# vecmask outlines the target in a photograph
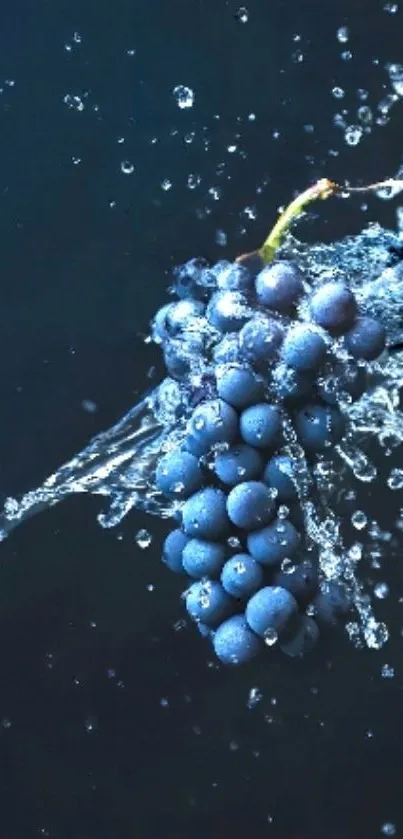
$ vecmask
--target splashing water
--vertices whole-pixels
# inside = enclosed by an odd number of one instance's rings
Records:
[[[12,530],[36,513],[49,508],[73,494],[88,493],[108,498],[108,508],[98,515],[99,524],[105,528],[116,526],[135,507],[164,518],[171,517],[179,507],[178,500],[168,501],[156,488],[154,482],[155,465],[161,454],[180,444],[184,440],[186,421],[195,404],[208,394],[209,383],[207,355],[200,343],[200,323],[195,323],[186,345],[191,371],[181,382],[168,377],[111,428],[95,437],[87,447],[45,480],[40,487],[25,494],[21,499],[7,498],[0,520],[0,540],[4,540]],[[369,366],[372,379],[371,389],[354,404],[345,393],[337,393],[338,400],[349,421],[349,430],[344,440],[328,455],[319,458],[314,471],[308,465],[291,423],[284,428],[288,450],[301,465],[298,471],[298,489],[303,508],[307,538],[319,553],[321,576],[323,581],[338,579],[343,581],[356,607],[358,621],[348,624],[347,631],[354,644],[378,648],[387,640],[388,631],[385,625],[377,622],[373,614],[369,595],[364,591],[357,569],[366,551],[359,542],[346,549],[341,533],[342,521],[338,509],[340,501],[351,496],[351,482],[342,478],[349,470],[362,485],[383,481],[368,453],[369,444],[378,446],[382,463],[403,444],[403,414],[400,409],[400,396],[403,385],[403,353],[387,351]],[[288,232],[280,251],[281,258],[294,259],[306,270],[311,290],[332,279],[341,279],[353,289],[362,311],[379,319],[386,329],[389,347],[403,342],[403,262],[397,261],[402,248],[401,235],[372,223],[358,235],[332,244],[305,245]],[[372,552],[382,541],[382,533],[374,527],[372,531]],[[204,322],[203,340],[207,343],[213,339]],[[357,503],[356,509],[366,525],[367,519]],[[340,348],[340,362],[347,365],[346,357]],[[390,487],[390,465],[384,482]]]

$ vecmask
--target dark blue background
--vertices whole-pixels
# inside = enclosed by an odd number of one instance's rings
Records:
[[[2,365],[0,471],[3,496],[28,490],[125,411],[150,384],[148,369],[161,366],[156,351],[142,342],[150,317],[166,298],[170,266],[198,253],[214,259],[257,246],[282,203],[319,176],[371,180],[394,173],[400,164],[403,108],[397,103],[388,126],[378,127],[355,148],[348,148],[332,117],[342,107],[357,109],[356,88],[368,88],[371,108],[389,91],[385,62],[401,60],[402,14],[387,14],[378,0],[353,5],[348,2],[248,0],[248,24],[235,20],[239,3],[220,0],[117,0],[113,3],[14,0],[0,14],[0,156],[1,278],[0,333]],[[388,820],[403,832],[401,692],[402,688],[397,569],[395,597],[383,607],[395,628],[395,641],[379,653],[356,652],[340,639],[300,664],[274,658],[233,674],[212,666],[208,650],[193,629],[173,629],[181,614],[180,585],[158,562],[165,525],[136,512],[117,531],[105,532],[94,521],[102,502],[80,497],[25,525],[1,546],[0,625],[0,835],[10,839],[43,835],[63,839],[117,839],[267,837],[274,839],[372,839]],[[321,218],[303,228],[304,236],[330,238],[359,230],[367,217],[394,224],[394,206],[371,200],[365,217],[356,201],[320,208]],[[180,83],[195,89],[194,108],[180,111],[171,92]],[[152,531],[153,545],[144,552],[134,542],[140,526]],[[245,706],[252,686],[259,686],[264,697],[252,711]],[[83,97],[84,111],[70,110],[63,100],[67,93]],[[336,29],[348,24],[352,37],[346,46],[337,42]],[[379,672],[384,663],[396,666],[395,680],[383,680]],[[214,243],[217,228],[227,231],[227,250]],[[187,188],[188,173],[199,173],[202,181],[194,191]],[[241,211],[256,204],[258,220],[247,221]],[[330,94],[334,84],[347,89],[341,102]],[[129,177],[119,170],[126,158],[136,167]],[[83,411],[82,400],[94,400],[96,413]],[[218,202],[207,192],[212,186],[223,190]],[[351,48],[353,60],[341,61],[340,52]],[[291,58],[298,48],[305,54],[302,64]],[[173,182],[169,192],[160,188],[166,177]],[[189,145],[182,138],[190,131],[196,136]]]

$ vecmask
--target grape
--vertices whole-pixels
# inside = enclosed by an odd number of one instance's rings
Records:
[[[297,612],[297,603],[294,597],[286,590],[277,586],[267,586],[256,592],[248,602],[246,609],[246,620],[252,630],[258,635],[267,639],[268,642],[276,640],[275,636],[280,636]]]
[[[224,564],[226,557],[226,547],[223,543],[205,541],[200,539],[193,538],[188,541],[183,551],[182,562],[184,570],[192,577],[201,579],[206,576],[216,576],[221,570]]]
[[[224,483],[231,486],[258,478],[262,474],[263,468],[263,460],[259,451],[252,447],[241,443],[232,446],[224,452],[220,452],[216,454],[214,467],[217,477]]]
[[[214,635],[213,642],[214,650],[218,658],[225,664],[234,665],[247,663],[257,655],[262,649],[262,643],[255,633],[252,632],[243,615],[235,615],[227,620],[218,627]]]
[[[163,343],[168,339],[169,335],[167,323],[167,315],[173,303],[168,303],[158,310],[151,323],[153,340],[157,343]]]
[[[156,469],[155,482],[158,489],[168,496],[173,496],[177,498],[185,498],[197,491],[204,484],[203,472],[196,457],[188,452],[175,449],[164,456],[159,461]]]
[[[204,300],[208,298],[209,294],[209,290],[203,282],[203,276],[206,272],[207,261],[201,258],[196,258],[190,260],[185,264],[174,270],[174,290],[178,297],[183,298],[193,297],[197,299]]]
[[[189,537],[179,528],[170,532],[165,540],[163,548],[163,561],[172,572],[179,573],[183,573],[184,571],[182,561],[183,551],[189,540]]]
[[[298,497],[295,478],[297,467],[296,461],[286,455],[278,455],[272,457],[267,464],[264,472],[263,479],[265,483],[277,491],[277,501],[282,502],[295,501]]]
[[[227,593],[236,598],[247,599],[261,587],[263,580],[263,571],[260,565],[248,554],[241,553],[229,559],[224,565],[221,576],[221,582]]]
[[[272,263],[267,266],[257,275],[255,283],[257,296],[259,303],[281,313],[289,313],[298,301],[304,290],[302,273],[296,264],[288,261],[278,261]]]
[[[185,593],[185,597],[186,609],[192,618],[210,628],[215,628],[234,611],[234,601],[225,591],[219,582],[208,580],[194,582]]]
[[[340,441],[343,436],[345,430],[346,424],[345,418],[338,408],[328,405],[318,405],[310,404],[298,412],[295,418],[295,424],[297,432],[303,447],[316,452],[323,452]]]
[[[250,406],[260,400],[263,396],[263,385],[251,368],[238,364],[232,364],[218,367],[216,375],[218,395],[229,404],[235,408],[240,409]]]
[[[317,371],[323,363],[327,350],[327,346],[323,337],[312,325],[304,323],[298,323],[290,328],[286,334],[282,348],[282,357],[284,362],[290,367],[300,372]]]
[[[248,550],[252,556],[264,566],[270,566],[277,565],[285,559],[291,557],[296,550],[300,541],[300,537],[294,525],[286,519],[281,519],[277,517],[272,523],[267,526],[248,535],[247,540]]]
[[[333,405],[337,405],[342,397],[346,394],[354,400],[359,399],[367,389],[368,385],[368,378],[366,369],[352,361],[335,363],[331,374],[318,381],[318,392],[322,400],[328,404]]]
[[[297,657],[302,656],[311,651],[316,644],[319,638],[319,630],[317,625],[313,619],[305,615],[299,617],[298,625],[289,639],[280,641],[279,646],[283,653],[291,657]]]
[[[289,367],[283,363],[279,363],[275,368],[273,372],[273,385],[278,398],[291,406],[302,400],[305,400],[312,395],[314,387],[314,380],[311,373],[297,371]]]
[[[242,355],[249,362],[259,366],[265,365],[274,358],[283,339],[283,332],[279,325],[273,320],[261,315],[253,317],[243,326],[239,334],[239,344]]]
[[[351,607],[345,587],[342,584],[335,581],[330,581],[322,583],[321,590],[313,602],[314,615],[319,624],[329,627],[333,627],[337,626],[339,619],[345,617],[351,609]]]
[[[292,593],[295,598],[300,602],[305,603],[312,599],[316,592],[318,587],[318,571],[317,564],[310,559],[306,559],[292,567],[294,569],[288,573],[284,570],[277,571],[273,579],[274,584],[285,588]]]
[[[207,310],[207,318],[210,324],[222,333],[239,331],[246,322],[251,317],[251,310],[248,304],[247,298],[241,292],[229,291],[221,291],[214,294],[209,303]]]
[[[191,363],[190,355],[183,356],[183,344],[179,341],[170,341],[164,348],[164,359],[165,365],[169,374],[172,378],[181,380],[187,376],[190,371]]]
[[[184,299],[169,305],[165,316],[167,332],[172,337],[176,337],[180,335],[189,323],[196,318],[201,318],[205,311],[205,307],[202,302],[190,299]]]
[[[344,340],[348,351],[354,358],[369,361],[376,359],[382,353],[385,348],[386,342],[386,336],[384,327],[380,322],[371,317],[358,317],[353,326],[345,335]]]
[[[254,287],[254,279],[250,272],[242,265],[230,263],[224,264],[224,267],[217,276],[217,280],[219,289],[225,291],[229,291],[250,292]]]
[[[258,251],[255,251],[250,253],[243,255],[237,260],[237,262],[247,268],[250,274],[254,277],[264,268],[264,263],[263,259]]]
[[[209,487],[200,490],[185,501],[182,510],[182,520],[185,533],[190,536],[209,541],[215,541],[227,537],[230,529],[230,524],[226,509],[226,497],[225,493],[218,489]]]
[[[277,407],[269,405],[265,403],[261,403],[248,408],[241,414],[240,421],[240,430],[243,440],[250,445],[260,448],[268,448],[277,444],[282,426],[282,416],[280,411]]]
[[[213,359],[216,365],[228,363],[238,363],[241,359],[241,352],[239,344],[239,336],[235,333],[229,333],[224,335],[220,342],[216,344],[213,350]]]
[[[273,518],[275,508],[275,504],[270,491],[266,485],[260,482],[248,481],[239,484],[230,491],[227,501],[227,510],[230,520],[238,527],[246,530],[250,530],[263,527],[266,524]]]
[[[310,302],[310,310],[313,320],[319,325],[335,335],[339,335],[348,330],[353,323],[357,313],[357,303],[352,291],[340,282],[327,282],[315,292]]]
[[[235,409],[220,399],[206,401],[198,406],[194,411],[188,423],[188,434],[191,439],[195,441],[197,450],[206,452],[215,444],[223,442],[229,443],[233,442],[237,435],[238,429],[238,418]]]

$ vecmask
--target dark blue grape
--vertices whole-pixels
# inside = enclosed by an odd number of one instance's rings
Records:
[[[200,404],[194,411],[188,423],[188,437],[195,441],[196,447],[200,452],[206,452],[215,444],[224,442],[229,443],[233,442],[237,436],[238,430],[238,417],[234,408],[221,399],[215,399]],[[190,449],[192,452],[192,445]]]
[[[248,602],[246,609],[246,620],[252,630],[258,635],[266,639],[268,644],[274,643],[276,639],[287,627],[296,614],[298,609],[296,599],[286,590],[277,586],[267,586],[256,592]]]
[[[177,498],[185,498],[197,491],[203,484],[204,479],[202,470],[196,457],[188,452],[176,449],[163,456],[159,461],[156,469],[155,482],[158,489],[168,496],[173,496]]]
[[[234,263],[226,263],[217,275],[218,288],[223,291],[229,291],[250,292],[254,287],[254,279],[250,272],[242,265]]]
[[[248,550],[252,556],[264,566],[272,566],[277,565],[287,558],[291,558],[298,546],[300,541],[300,537],[296,529],[291,522],[286,519],[277,518],[272,523],[255,532],[249,534],[247,540]]]
[[[240,418],[240,430],[243,440],[250,445],[260,448],[274,447],[279,442],[279,438],[282,427],[282,418],[281,411],[275,406],[269,405],[265,403],[261,403],[246,409],[242,414]]]
[[[319,325],[333,334],[339,335],[348,330],[352,325],[357,314],[357,303],[353,293],[343,283],[331,281],[325,284],[315,292],[310,302],[310,310],[313,320]]]
[[[281,313],[289,313],[299,300],[302,295],[304,290],[302,273],[295,263],[286,261],[278,261],[270,264],[263,269],[257,276],[255,281],[257,297],[260,304]]]
[[[291,657],[299,657],[305,655],[313,649],[318,641],[319,637],[319,628],[313,619],[305,615],[300,615],[297,626],[286,640],[280,640],[279,645],[280,649],[287,655]]]
[[[274,576],[273,583],[289,590],[297,600],[303,603],[309,602],[314,596],[318,588],[318,570],[317,563],[310,559],[306,559],[292,566],[292,570],[279,570]]]
[[[320,625],[327,627],[336,627],[341,619],[345,618],[351,610],[351,604],[344,585],[335,581],[328,581],[321,584],[321,590],[317,596],[313,601],[313,610],[314,616]]]
[[[261,641],[248,625],[243,615],[235,615],[227,620],[219,626],[214,634],[213,645],[215,653],[222,663],[229,665],[236,665],[245,664],[257,656],[259,652],[263,650],[263,646]]]
[[[338,405],[342,397],[346,395],[350,396],[354,401],[358,399],[366,392],[368,385],[368,377],[365,367],[359,366],[353,361],[337,362],[330,373],[318,381],[318,392],[322,400],[328,404],[333,405]]]
[[[169,337],[169,333],[167,323],[167,315],[173,303],[170,303],[165,305],[158,310],[151,323],[151,329],[153,340],[157,343],[164,343]]]
[[[182,562],[183,551],[189,540],[189,537],[179,528],[170,532],[165,540],[163,548],[163,561],[172,572],[179,573],[184,573],[184,570]]]
[[[260,482],[253,481],[249,481],[237,485],[230,491],[227,501],[227,511],[231,522],[241,529],[250,530],[263,527],[273,518],[275,508],[275,504],[270,491],[266,485]]]
[[[259,451],[252,447],[242,443],[235,444],[225,451],[216,453],[214,469],[216,474],[221,481],[227,485],[234,486],[245,481],[250,481],[259,478],[263,470],[263,459]]]
[[[258,251],[254,251],[243,255],[237,258],[236,263],[244,266],[249,272],[255,278],[259,272],[264,268],[264,263],[263,259]]]
[[[180,341],[169,341],[164,348],[164,358],[165,366],[170,376],[175,379],[180,380],[184,378],[189,374],[191,367],[191,358],[189,354],[183,354],[183,343]]]
[[[171,303],[166,314],[166,326],[169,336],[174,337],[180,336],[189,324],[196,318],[200,318],[204,315],[205,307],[202,302],[190,299],[184,299],[174,303]]]
[[[385,330],[382,324],[374,318],[365,316],[366,317],[358,317],[350,330],[346,333],[344,338],[346,347],[348,351],[354,358],[368,361],[372,361],[379,357],[385,348],[386,344],[386,335]]]
[[[284,362],[290,367],[300,372],[317,372],[324,361],[327,350],[327,345],[322,335],[312,325],[304,323],[299,323],[290,327],[286,335],[282,347],[282,357]]]
[[[297,500],[298,494],[296,484],[296,478],[298,466],[295,460],[287,455],[275,455],[269,461],[265,469],[263,477],[264,482],[277,491],[277,501],[282,502],[291,502]]]
[[[280,363],[274,368],[272,380],[274,390],[279,399],[287,405],[292,406],[312,396],[315,384],[313,376],[311,373],[297,371],[289,367],[285,363]]]
[[[216,374],[218,396],[237,409],[245,408],[259,401],[263,398],[263,385],[251,368],[240,364],[227,364],[218,368]]]
[[[338,408],[328,405],[317,405],[311,404],[297,412],[295,419],[295,424],[297,432],[303,447],[316,452],[324,452],[340,441],[344,434],[346,426],[345,418]]]
[[[184,503],[182,510],[182,522],[185,533],[189,536],[209,541],[215,541],[227,537],[230,529],[230,524],[226,509],[226,503],[227,499],[225,493],[218,489],[207,487],[194,494],[188,499]]]
[[[283,339],[283,332],[280,326],[273,320],[262,315],[258,315],[249,320],[242,328],[239,334],[239,346],[243,357],[251,363],[259,367],[266,366],[276,355]]]
[[[221,582],[227,593],[236,598],[247,599],[261,587],[263,582],[263,572],[262,568],[249,554],[241,553],[230,558],[225,564],[222,570],[221,577]]]
[[[239,331],[246,322],[251,316],[251,310],[248,304],[247,298],[241,292],[225,291],[221,291],[214,294],[209,303],[207,310],[207,318],[210,324],[222,333]]]
[[[185,593],[185,598],[186,608],[189,614],[195,621],[200,622],[206,626],[212,628],[216,627],[234,611],[234,602],[219,583],[211,580],[194,582]]]
[[[182,562],[184,570],[192,577],[200,579],[204,577],[213,577],[218,575],[224,564],[226,557],[226,548],[224,544],[217,542],[210,542],[194,538],[189,540],[183,551]]]
[[[241,352],[239,344],[239,337],[237,333],[231,333],[224,335],[220,342],[215,345],[213,349],[213,358],[216,365],[231,363],[236,363],[241,361]]]
[[[202,300],[208,299],[209,293],[209,289],[203,282],[203,274],[205,274],[207,264],[206,260],[199,258],[195,258],[180,266],[174,270],[174,290],[178,297],[183,298],[193,297]]]

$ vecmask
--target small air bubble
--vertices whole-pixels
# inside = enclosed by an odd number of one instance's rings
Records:
[[[248,22],[249,18],[249,13],[247,8],[242,6],[237,11],[234,16],[237,21],[241,23],[245,24]]]
[[[382,678],[386,679],[390,679],[394,678],[395,674],[395,672],[394,667],[391,666],[387,664],[384,664],[381,669],[381,674]]]
[[[375,585],[374,590],[374,594],[377,599],[386,599],[389,595],[390,592],[389,587],[386,583],[380,582]]]
[[[140,529],[135,536],[135,540],[138,546],[142,549],[148,548],[152,541],[152,537],[150,533],[145,529]]]
[[[398,4],[396,3],[387,2],[383,7],[383,10],[390,14],[396,14],[398,10]]]
[[[395,490],[399,490],[403,488],[403,470],[396,468],[392,469],[388,478],[387,483],[390,489]]]
[[[332,94],[336,99],[340,99],[344,97],[345,96],[345,92],[341,87],[337,86],[336,86],[332,88]]]
[[[345,43],[348,41],[349,37],[349,30],[347,26],[341,26],[337,31],[337,38],[340,43]]]
[[[396,832],[396,826],[394,823],[390,822],[384,822],[381,827],[381,831],[384,836],[390,837],[395,836]]]
[[[354,146],[358,145],[363,135],[363,130],[361,126],[355,125],[351,125],[346,128],[344,135],[346,144],[350,146]]]
[[[258,687],[254,687],[250,689],[247,701],[247,705],[248,709],[252,709],[260,702],[263,697],[262,693]]]
[[[121,166],[120,167],[123,174],[129,175],[133,173],[134,171],[134,164],[127,160],[125,160],[121,162]]]
[[[351,521],[356,530],[361,530],[365,528],[368,522],[367,517],[364,512],[360,510],[356,510],[351,517]]]
[[[348,61],[352,59],[352,52],[349,50],[342,52],[340,58],[344,61]]]
[[[193,106],[195,97],[193,90],[186,86],[182,85],[177,85],[173,90],[173,95],[179,108],[184,110]]]
[[[163,190],[164,191],[168,191],[170,190],[172,186],[172,182],[168,179],[164,179],[161,183],[161,187]]]

